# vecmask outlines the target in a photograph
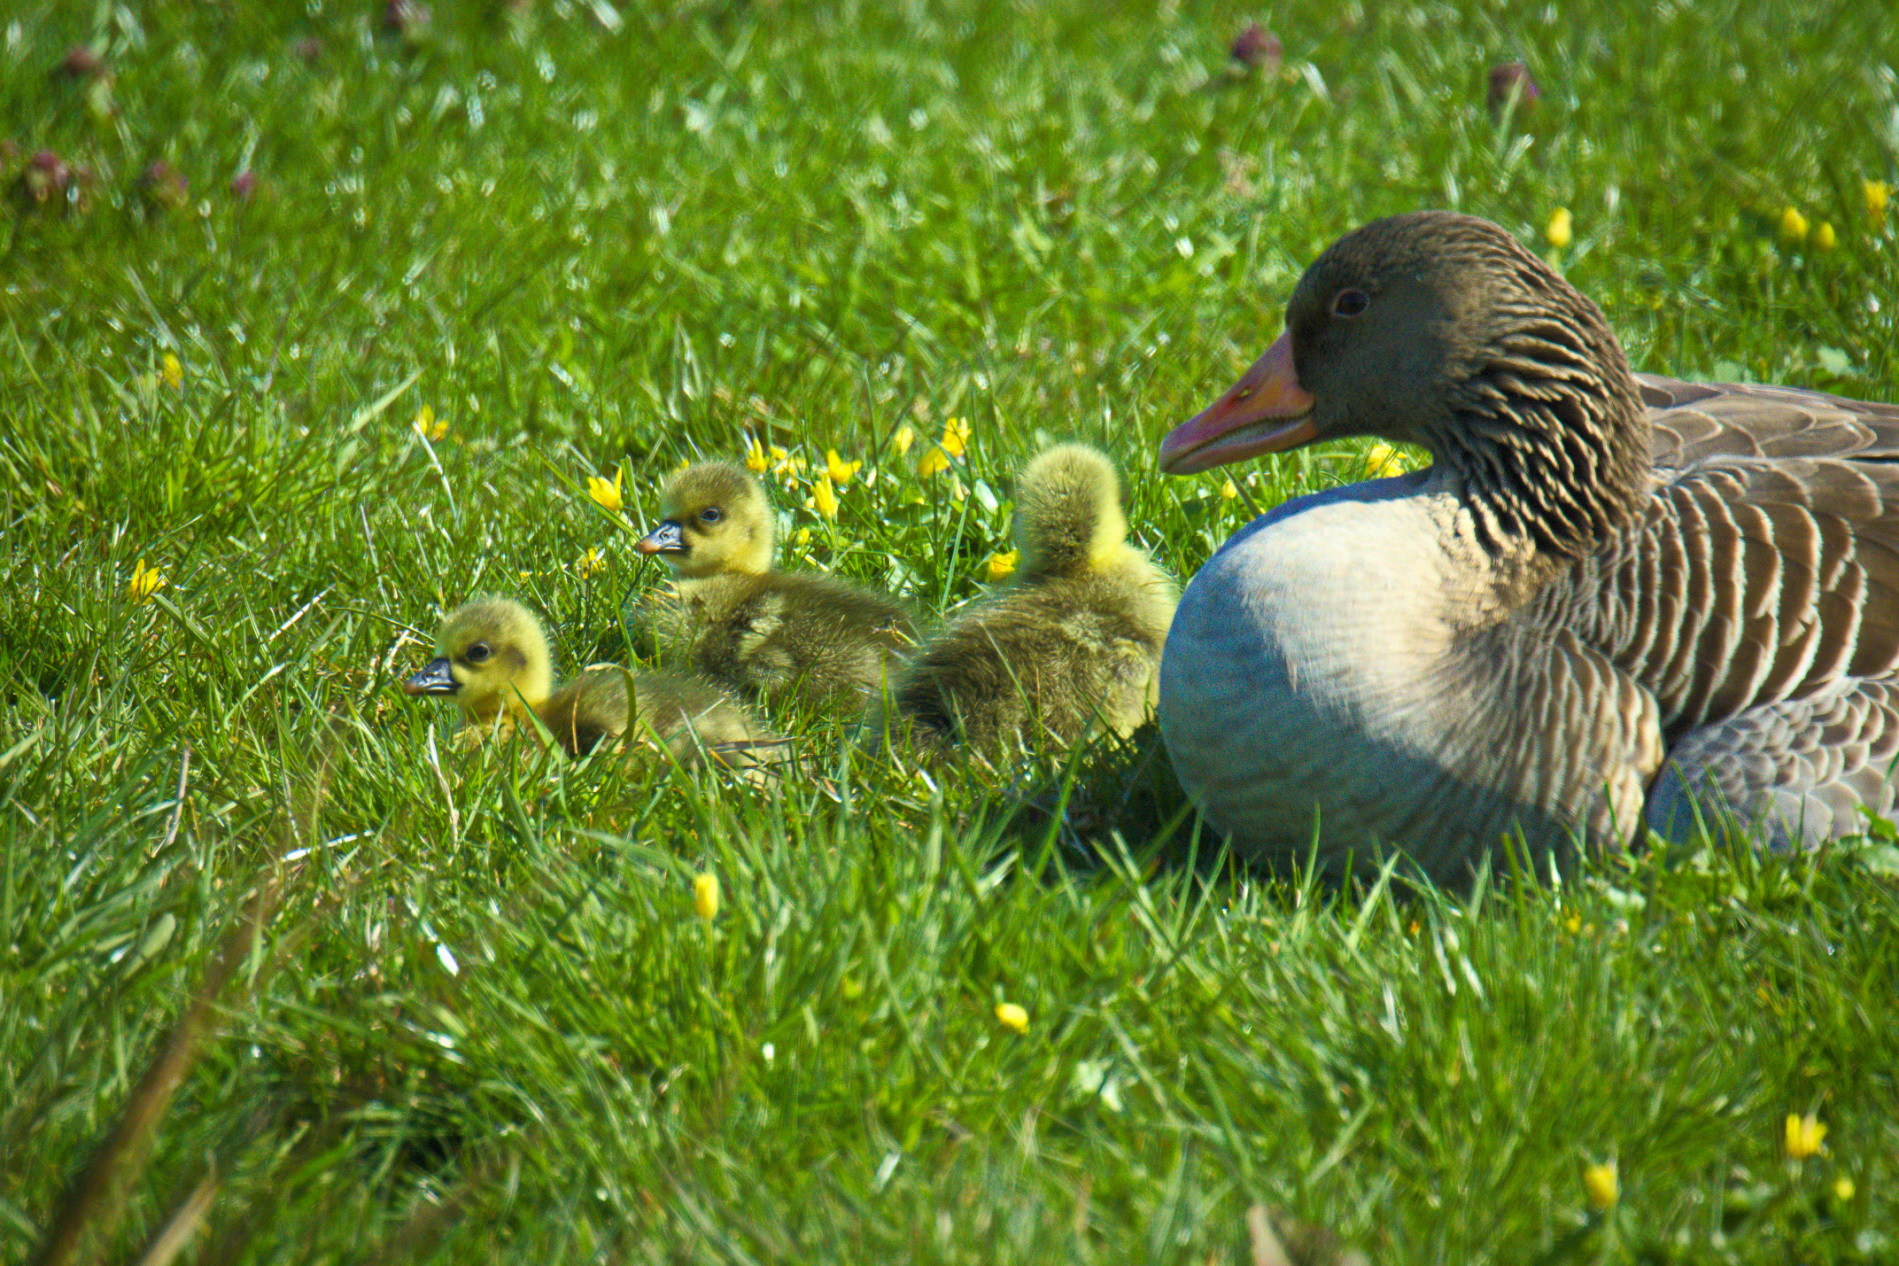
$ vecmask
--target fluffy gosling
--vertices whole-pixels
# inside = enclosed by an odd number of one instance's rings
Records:
[[[1053,446],[1032,460],[1018,477],[1015,529],[1020,569],[1008,588],[953,619],[908,666],[891,695],[890,706],[921,737],[942,744],[962,743],[991,759],[1017,748],[1064,750],[1099,727],[1126,737],[1152,715],[1157,696],[1159,658],[1178,598],[1178,586],[1141,551],[1128,543],[1116,472],[1106,456],[1083,444]]]
[[[779,700],[794,696],[821,703],[857,705],[880,692],[915,645],[917,630],[909,609],[898,601],[830,577],[773,570],[773,515],[760,484],[741,468],[725,463],[702,463],[679,472],[660,494],[661,522],[635,546],[641,554],[659,556],[673,575],[673,596],[656,610],[659,640],[697,672],[748,697]]]
[[[707,683],[670,673],[632,673],[613,665],[592,665],[564,686],[554,690],[549,642],[538,618],[522,604],[503,598],[480,598],[466,604],[448,616],[438,635],[436,657],[402,684],[406,694],[453,695],[465,716],[464,732],[473,740],[509,732],[532,713],[566,752],[579,757],[620,739],[632,725],[638,742],[655,736],[676,758],[690,761],[703,746],[731,765],[752,766],[751,751],[774,740],[742,707]],[[629,710],[629,683],[634,704]]]

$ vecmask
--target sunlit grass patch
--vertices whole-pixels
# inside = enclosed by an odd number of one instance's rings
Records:
[[[704,458],[741,462],[770,485],[786,568],[831,571],[943,612],[1009,578],[1014,472],[1048,442],[1086,440],[1120,465],[1134,539],[1184,578],[1245,521],[1295,494],[1412,469],[1415,457],[1357,441],[1181,481],[1154,475],[1155,440],[1221,391],[1273,335],[1300,268],[1343,229],[1383,212],[1451,205],[1502,221],[1602,303],[1640,368],[1894,396],[1893,25],[1874,5],[1823,14],[1618,4],[1508,14],[1458,3],[1246,13],[1189,6],[432,5],[87,7],[40,3],[6,19],[0,142],[0,820],[8,933],[0,980],[0,1156],[0,1241],[25,1257],[195,1002],[212,1016],[130,1176],[107,1255],[132,1258],[171,1225],[206,1259],[387,1258],[1248,1261],[1258,1206],[1337,1230],[1377,1261],[1883,1261],[1893,1254],[1895,892],[1890,835],[1811,858],[1757,857],[1743,841],[1598,866],[1561,889],[1509,881],[1463,897],[1384,884],[1343,893],[1236,868],[1197,825],[1149,732],[1020,774],[883,759],[795,705],[771,716],[794,739],[775,787],[663,761],[564,760],[527,741],[458,749],[451,719],[396,694],[443,613],[479,592],[512,594],[546,614],[561,670],[630,657],[626,611],[664,578],[631,551],[671,473]]]

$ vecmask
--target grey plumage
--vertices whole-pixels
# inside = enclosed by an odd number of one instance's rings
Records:
[[[1394,844],[1440,878],[1460,876],[1507,831],[1520,830],[1541,856],[1565,859],[1575,839],[1596,850],[1628,845],[1648,826],[1675,835],[1692,827],[1696,807],[1759,822],[1770,841],[1815,843],[1896,811],[1889,771],[1899,736],[1899,409],[1788,388],[1698,384],[1633,374],[1596,307],[1501,230],[1472,217],[1427,212],[1378,222],[1340,240],[1307,271],[1290,305],[1287,335],[1231,394],[1167,439],[1162,466],[1185,470],[1339,435],[1374,434],[1431,448],[1430,470],[1289,502],[1236,536],[1188,588],[1163,661],[1161,721],[1182,778],[1217,824],[1263,855],[1303,855],[1317,823],[1329,865]]]

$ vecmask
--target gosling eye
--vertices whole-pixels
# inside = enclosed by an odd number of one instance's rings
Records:
[[[473,664],[480,664],[487,661],[493,654],[492,648],[486,642],[477,642],[468,647],[462,658],[467,662]]]
[[[1362,290],[1354,287],[1342,290],[1334,298],[1331,309],[1333,315],[1345,319],[1350,319],[1360,315],[1369,307],[1369,296]]]
[[[710,524],[719,522],[723,517],[723,512],[719,507],[710,506],[701,510],[698,516],[702,522]]]

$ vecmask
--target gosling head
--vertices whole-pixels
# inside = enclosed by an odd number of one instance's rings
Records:
[[[437,638],[436,657],[402,684],[408,695],[454,695],[463,712],[473,720],[488,721],[504,710],[517,719],[526,710],[546,701],[552,690],[551,658],[544,629],[534,614],[520,604],[506,599],[481,597],[459,608],[446,619]]]
[[[1118,480],[1113,464],[1095,448],[1080,444],[1063,444],[1048,449],[1032,460],[1019,474],[1016,493],[1015,534],[1024,577],[1077,575],[1111,566],[1122,556],[1128,527],[1121,507]]]
[[[667,483],[660,496],[661,523],[634,547],[643,555],[658,555],[678,578],[697,579],[727,573],[759,575],[770,570],[773,550],[772,511],[758,482],[742,468],[726,463],[701,463],[680,472]]]

